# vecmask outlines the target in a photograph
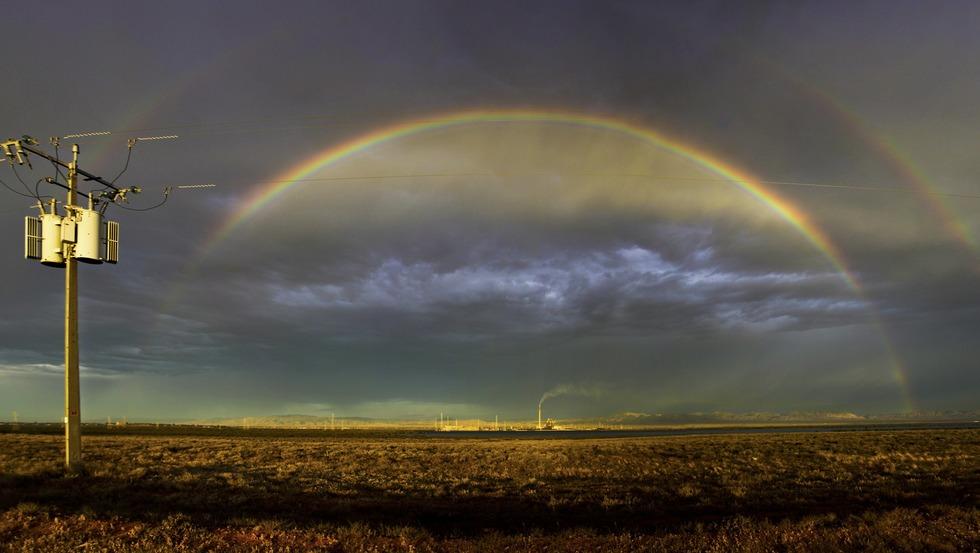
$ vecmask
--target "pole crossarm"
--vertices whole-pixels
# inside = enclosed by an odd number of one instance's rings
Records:
[[[42,150],[35,148],[31,145],[21,141],[21,146],[23,150],[48,160],[53,163],[65,169],[69,169],[70,164],[66,163],[55,157],[48,154]],[[101,177],[95,175],[76,167],[75,170],[78,175],[82,175],[86,181],[94,181],[117,192],[121,190],[112,183],[107,181]]]

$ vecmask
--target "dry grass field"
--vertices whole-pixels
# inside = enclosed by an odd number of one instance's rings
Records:
[[[980,544],[980,430],[946,430],[598,439],[461,439],[405,434],[324,434],[319,437],[262,437],[101,435],[84,437],[86,475],[62,476],[60,436],[0,433],[0,550],[5,551],[563,551],[976,551]]]

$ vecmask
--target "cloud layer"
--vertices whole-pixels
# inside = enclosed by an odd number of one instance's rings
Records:
[[[91,83],[70,92],[50,85],[50,73],[24,59],[9,59],[15,79],[1,93],[0,114],[9,135],[181,126],[179,141],[138,145],[126,178],[157,195],[164,184],[216,182],[211,192],[177,191],[165,209],[141,213],[113,211],[124,231],[120,265],[82,268],[83,399],[85,415],[171,418],[258,415],[327,407],[340,415],[429,416],[443,406],[461,416],[532,418],[540,395],[560,384],[602,388],[602,394],[548,400],[555,417],[590,416],[622,411],[709,410],[849,410],[871,412],[923,409],[973,409],[980,389],[975,330],[980,324],[977,250],[948,233],[952,220],[980,239],[976,200],[916,193],[922,183],[952,193],[975,195],[980,172],[974,156],[978,73],[974,8],[953,17],[914,3],[853,6],[846,19],[820,3],[733,10],[725,3],[683,7],[573,3],[493,6],[396,3],[383,6],[298,6],[270,28],[264,6],[238,2],[177,21],[172,7],[129,9],[99,5],[72,14],[80,24],[109,26],[100,41],[76,45]],[[457,177],[314,180],[298,183],[216,245],[205,242],[265,182],[330,146],[403,119],[466,108],[529,106],[614,115],[711,152],[719,159],[770,180],[893,187],[895,191],[771,186],[824,230],[863,289],[853,291],[823,253],[766,205],[698,163],[613,131],[560,124],[486,124],[439,130],[375,146],[309,177],[451,174]],[[60,416],[62,273],[19,260],[25,199],[8,193],[0,204],[5,226],[0,327],[0,410],[53,421]],[[83,166],[107,175],[124,162],[126,132],[82,144]],[[52,7],[31,6],[9,40],[25,44],[49,27]],[[0,164],[0,179],[20,186],[9,169]],[[52,45],[38,44],[39,57],[53,58]],[[900,368],[885,345],[883,331],[894,345]]]

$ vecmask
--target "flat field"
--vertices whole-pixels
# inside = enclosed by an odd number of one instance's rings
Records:
[[[450,438],[408,433],[324,433],[320,436],[92,435],[83,438],[86,472],[78,476],[62,476],[60,435],[0,433],[0,551],[239,551],[646,551],[836,551],[976,551],[980,546],[980,430],[846,432],[593,439]]]

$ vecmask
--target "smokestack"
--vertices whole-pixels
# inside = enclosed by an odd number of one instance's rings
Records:
[[[543,397],[542,399],[538,404],[537,417],[537,430],[541,430],[542,428],[542,423],[541,419],[542,419],[541,413],[542,409]]]

